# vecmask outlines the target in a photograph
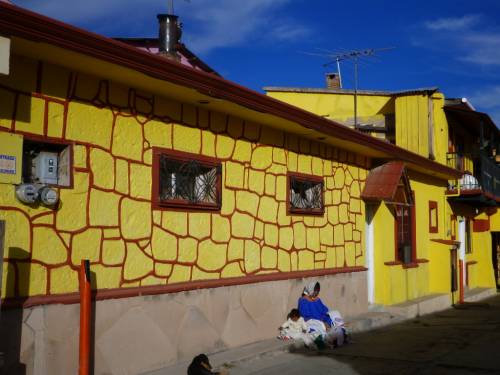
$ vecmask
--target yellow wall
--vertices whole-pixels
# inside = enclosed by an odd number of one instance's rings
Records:
[[[10,109],[1,113],[0,131],[37,135],[71,143],[74,149],[73,188],[59,189],[61,204],[58,209],[25,206],[16,200],[12,184],[0,184],[0,218],[7,222],[2,296],[40,295],[76,292],[78,288],[77,271],[81,259],[90,259],[99,289],[168,284],[180,282],[302,270],[364,266],[364,208],[360,196],[366,175],[365,158],[243,120],[135,90],[115,83],[60,68],[13,55],[11,76],[0,78],[0,103],[9,103]],[[218,158],[223,164],[222,210],[216,213],[161,210],[151,208],[152,150],[154,146]],[[298,172],[324,177],[326,210],[323,216],[287,215],[286,210],[286,172]],[[14,105],[18,109],[13,119]]]
[[[353,94],[311,93],[281,92],[268,92],[267,95],[282,101],[299,107],[323,117],[343,122],[354,119],[354,98]],[[357,106],[358,116],[361,120],[365,117],[373,118],[378,116],[380,119],[384,119],[384,115],[394,113],[394,101],[391,96],[365,95],[359,94],[357,100]]]

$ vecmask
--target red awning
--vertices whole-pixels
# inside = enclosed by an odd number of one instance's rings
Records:
[[[361,197],[366,201],[383,201],[393,203],[412,204],[411,189],[409,185],[409,181],[406,175],[405,166],[403,162],[399,161],[393,161],[378,167],[371,170],[367,178]]]

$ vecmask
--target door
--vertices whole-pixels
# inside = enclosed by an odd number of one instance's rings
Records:
[[[374,221],[373,219],[375,210],[373,205],[368,205],[367,203],[365,212],[366,212],[365,238],[366,248],[366,266],[368,270],[367,277],[368,304],[375,304],[375,277],[374,244]]]

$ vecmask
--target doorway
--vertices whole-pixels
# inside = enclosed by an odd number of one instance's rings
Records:
[[[493,266],[497,289],[500,289],[500,232],[493,232],[491,233],[492,237],[492,262]]]

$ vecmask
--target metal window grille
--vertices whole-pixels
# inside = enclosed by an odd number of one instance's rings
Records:
[[[189,161],[183,161],[170,158],[163,154],[160,158],[160,201],[166,202],[173,201],[196,205],[200,204],[219,205],[219,195],[217,187],[220,173],[220,166],[207,165],[195,160]]]
[[[323,182],[317,182],[307,181],[291,177],[290,178],[290,207],[293,209],[304,209],[319,210],[323,209],[323,201],[322,197],[323,191]]]
[[[412,206],[396,206],[397,228],[397,232],[398,238],[397,242],[398,246],[398,260],[404,263],[411,263],[412,259],[412,251],[411,220],[411,212]]]

